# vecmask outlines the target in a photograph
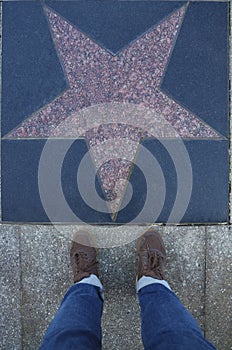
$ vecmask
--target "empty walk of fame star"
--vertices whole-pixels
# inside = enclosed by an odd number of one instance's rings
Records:
[[[7,135],[7,138],[73,137],[74,138],[83,133],[88,125],[88,130],[84,135],[90,148],[97,145],[101,145],[106,140],[114,140],[105,152],[114,157],[102,164],[104,147],[94,147],[91,153],[97,168],[103,191],[113,214],[118,210],[127,181],[131,172],[137,148],[134,144],[131,148],[126,146],[126,140],[131,139],[139,144],[144,137],[173,137],[169,128],[165,126],[161,116],[170,124],[180,137],[197,138],[221,138],[220,134],[206,124],[196,116],[160,90],[160,84],[162,79],[185,13],[186,5],[173,13],[118,54],[114,55],[98,45],[63,18],[46,6],[45,11],[49,21],[53,39],[66,75],[69,87],[64,93],[32,116]],[[91,128],[91,124],[77,112],[92,106],[112,102],[136,104],[148,109],[152,109],[153,113],[145,115],[136,119],[136,115],[126,114],[123,123],[113,123],[106,125],[102,125],[103,120],[98,120],[98,127]],[[115,141],[118,137],[123,139],[124,145],[120,143],[124,150],[125,159],[120,158],[116,155],[119,144]],[[68,123],[62,123],[68,118]]]

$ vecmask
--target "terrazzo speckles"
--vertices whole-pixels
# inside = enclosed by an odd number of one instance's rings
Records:
[[[111,213],[113,213],[112,218],[115,219],[117,211],[119,209],[123,194],[127,185],[127,181],[130,175],[131,170],[133,167],[133,163],[126,160],[119,158],[121,159],[112,159],[104,163],[99,167],[98,174],[103,190],[107,203]]]
[[[149,133],[144,131],[140,128],[136,128],[129,125],[125,125],[118,123],[113,123],[115,124],[101,125],[98,127],[88,130],[86,136],[90,149],[90,153],[97,169],[97,173],[101,183],[103,192],[109,209],[112,214],[112,218],[115,219],[117,211],[119,210],[121,201],[127,185],[134,164],[133,163],[140,141],[145,137],[149,137]],[[111,159],[112,155],[116,156],[118,158]]]
[[[185,12],[184,6],[145,34],[116,56],[113,56],[67,22],[61,17],[48,8],[45,9],[50,25],[56,47],[61,59],[69,85],[69,89],[54,101],[35,114],[8,135],[8,137],[48,137],[52,135],[63,137],[70,136],[75,137],[77,132],[72,133],[73,123],[69,126],[69,130],[56,128],[60,123],[73,113],[93,105],[109,102],[125,102],[137,104],[141,104],[145,107],[154,109],[158,115],[163,115],[175,129],[181,137],[219,137],[217,133],[192,114],[159,90],[159,86],[163,76]],[[152,119],[146,121],[152,124]],[[82,123],[77,119],[77,125]]]

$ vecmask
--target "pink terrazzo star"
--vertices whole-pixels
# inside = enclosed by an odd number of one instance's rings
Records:
[[[151,30],[143,35],[121,52],[114,56],[94,42],[61,17],[48,8],[46,10],[55,44],[61,60],[70,87],[60,96],[32,116],[7,135],[7,138],[11,138],[74,137],[81,135],[86,137],[89,148],[93,147],[92,155],[99,173],[100,180],[111,210],[114,215],[117,211],[125,188],[125,184],[131,172],[131,166],[138,148],[132,146],[127,149],[127,140],[137,142],[137,146],[142,138],[151,135],[158,137],[175,137],[168,127],[166,127],[164,120],[175,130],[178,136],[188,138],[222,138],[219,134],[193,114],[164,93],[159,88],[185,12],[185,6],[169,16]],[[79,112],[92,106],[113,103],[128,103],[145,108],[153,111],[142,116],[130,113],[121,117],[123,123],[117,123],[112,118],[112,124],[103,126],[105,118],[98,117],[94,124],[87,112],[84,118]],[[95,146],[103,143],[109,139],[123,139],[124,156],[127,161],[123,161],[117,152],[118,142],[112,142],[112,149],[104,151],[104,146],[100,151]],[[121,186],[117,185],[119,178],[124,180]],[[110,163],[109,157],[114,158]],[[104,158],[106,163],[101,165]],[[69,122],[65,123],[67,117]]]

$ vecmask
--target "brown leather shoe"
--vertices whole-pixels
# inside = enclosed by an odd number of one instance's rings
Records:
[[[138,273],[137,280],[143,276],[150,276],[160,280],[164,279],[164,268],[166,261],[166,253],[164,243],[159,233],[153,230],[149,230],[142,235],[138,242],[138,254],[139,258],[138,267]]]
[[[84,278],[89,277],[92,273],[99,277],[98,271],[97,254],[97,250],[92,246],[94,246],[92,238],[89,233],[84,231],[80,231],[75,235],[74,240],[71,245],[70,253],[70,257],[74,278],[74,283],[78,282]]]

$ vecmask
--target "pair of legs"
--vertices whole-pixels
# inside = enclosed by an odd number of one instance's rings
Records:
[[[136,288],[141,309],[142,338],[145,350],[192,350],[215,349],[210,343],[205,340],[197,323],[185,308],[164,279],[163,272],[166,258],[166,254],[163,242],[159,234],[153,231],[147,231],[140,240],[138,254],[139,252],[138,280]],[[96,250],[87,244],[85,240],[87,236],[77,242],[73,242],[71,249],[71,263],[73,268],[75,284],[68,290],[55,317],[51,323],[46,333],[40,349],[59,350],[73,349],[84,350],[96,350],[101,349],[101,319],[104,300],[103,291],[103,287],[98,277],[98,270],[96,258]]]

